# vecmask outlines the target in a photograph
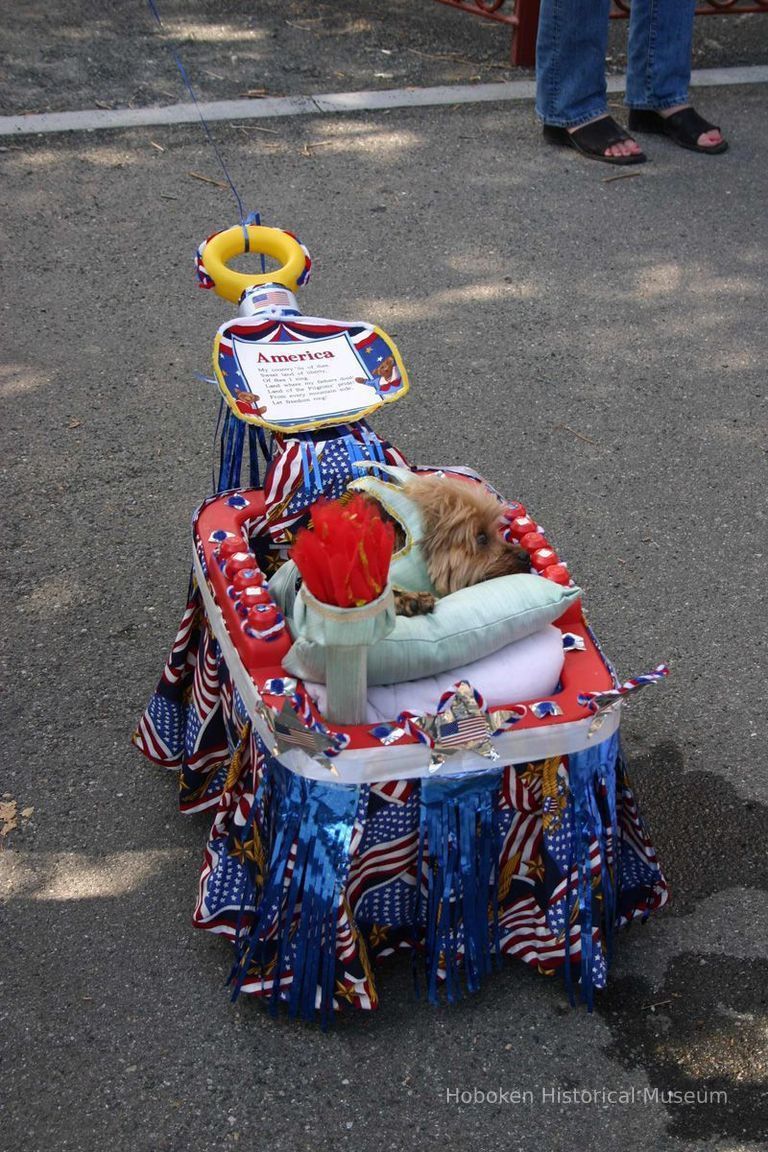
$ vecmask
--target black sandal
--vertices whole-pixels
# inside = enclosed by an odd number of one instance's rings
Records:
[[[718,144],[707,146],[698,145],[698,139],[702,134],[720,128],[707,121],[691,107],[687,107],[667,117],[662,116],[660,112],[647,109],[630,109],[629,114],[629,129],[635,131],[665,135],[681,147],[701,153],[721,154],[728,149],[728,144],[724,139]]]
[[[610,156],[605,154],[607,148],[632,138],[616,122],[611,116],[607,115],[569,132],[565,127],[543,124],[543,134],[545,139],[555,145],[572,147],[588,158],[614,165],[634,165],[646,162],[647,157],[643,152],[626,156]]]

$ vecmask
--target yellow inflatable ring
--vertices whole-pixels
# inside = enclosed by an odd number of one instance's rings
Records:
[[[239,303],[244,291],[254,286],[269,283],[278,283],[293,292],[305,281],[308,261],[307,255],[299,242],[292,236],[280,229],[254,225],[246,225],[249,245],[247,249],[243,226],[234,226],[215,235],[205,244],[200,259],[204,271],[213,282],[214,291],[220,296],[235,304]],[[228,262],[247,251],[268,256],[282,263],[280,268],[263,274],[253,273],[238,273],[228,267]]]

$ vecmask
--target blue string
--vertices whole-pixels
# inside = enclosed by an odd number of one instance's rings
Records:
[[[244,236],[244,250],[246,253],[250,251],[250,239],[247,226],[253,224],[257,226],[261,226],[261,217],[259,211],[255,211],[248,214],[245,220],[242,224]],[[264,254],[260,253],[260,258],[262,274],[266,272],[266,263]]]
[[[261,226],[261,217],[258,211],[245,214],[243,203],[201,109],[191,82],[175,45],[168,42],[168,49],[197,112],[206,137],[211,146],[236,202],[244,239],[244,252],[250,252],[249,225]],[[238,437],[233,435],[228,412],[221,435],[219,489],[223,481],[231,486],[235,466],[239,469],[238,448],[242,455],[242,429]],[[251,429],[249,427],[249,444],[250,478],[252,485],[259,486],[259,476],[258,457]],[[164,29],[156,0],[147,0],[149,9],[159,28]],[[258,438],[265,460],[269,463],[271,455],[263,430],[259,427]],[[266,274],[266,262],[264,253],[260,253],[261,273]],[[215,436],[218,436],[222,416],[223,404],[219,410]],[[213,379],[199,375],[205,382],[216,383]],[[212,485],[216,487],[212,465]]]
[[[246,215],[241,198],[229,173],[223,158],[200,108],[197,98],[185,68],[174,45],[170,42],[167,46],[198,114],[201,124],[236,201],[240,222],[245,231],[246,245],[246,252],[248,241]],[[148,6],[159,27],[165,30],[158,10],[156,0],[147,0]]]

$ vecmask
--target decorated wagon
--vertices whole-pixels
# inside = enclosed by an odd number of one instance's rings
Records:
[[[475,990],[504,956],[516,957],[546,975],[561,972],[572,1001],[577,990],[591,1008],[594,990],[605,986],[616,929],[664,905],[668,891],[628,782],[619,736],[620,711],[628,695],[666,675],[666,667],[621,684],[583,615],[580,592],[540,526],[522,505],[497,494],[500,530],[530,556],[530,575],[506,575],[445,595],[427,616],[394,616],[391,586],[408,588],[419,560],[419,523],[406,506],[409,477],[438,476],[494,491],[467,466],[414,466],[370,428],[367,417],[408,390],[407,373],[393,341],[375,325],[302,316],[294,293],[309,279],[310,257],[294,236],[278,230],[244,225],[213,235],[197,252],[200,283],[239,305],[239,315],[221,326],[214,344],[214,369],[226,406],[217,489],[193,518],[193,568],[188,605],[161,679],[133,738],[148,759],[179,772],[181,811],[213,813],[193,920],[196,926],[233,942],[232,994],[251,993],[325,1024],[340,1006],[376,1007],[375,962],[402,949],[411,952],[418,984],[434,1002]],[[323,498],[347,498],[357,490],[382,502],[403,530],[379,595],[340,609],[311,594],[289,557],[294,543]],[[227,262],[248,249],[278,261],[279,271],[244,276]]]

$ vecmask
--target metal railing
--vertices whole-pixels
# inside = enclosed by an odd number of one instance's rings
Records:
[[[512,26],[511,64],[522,67],[534,67],[536,38],[540,5],[540,0],[437,0],[440,2],[474,15]],[[740,15],[752,13],[768,13],[768,0],[704,0],[696,9],[696,16],[729,15]],[[631,0],[614,0],[610,16],[615,19],[627,18],[630,12]]]

